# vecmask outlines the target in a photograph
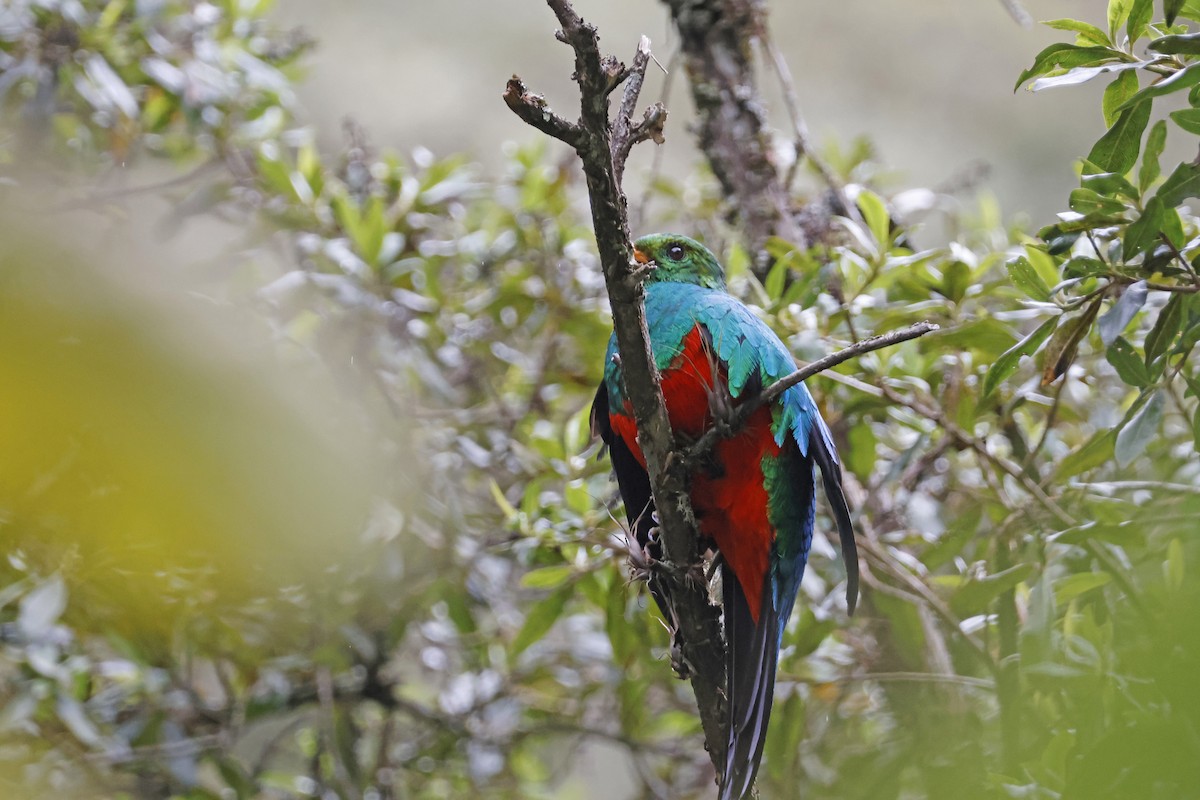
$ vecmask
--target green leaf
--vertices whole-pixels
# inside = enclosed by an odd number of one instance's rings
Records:
[[[1153,0],[1133,0],[1126,25],[1126,30],[1130,43],[1135,42],[1144,34],[1153,14]]]
[[[1126,467],[1143,452],[1153,438],[1158,433],[1162,418],[1165,396],[1163,390],[1157,390],[1151,394],[1150,398],[1132,418],[1117,432],[1114,455],[1119,466]]]
[[[1166,211],[1159,196],[1155,196],[1148,201],[1140,217],[1128,226],[1123,236],[1123,250],[1125,258],[1131,259],[1151,248],[1157,243],[1160,232],[1166,223],[1165,217]]]
[[[1145,352],[1145,360],[1148,367],[1167,351],[1179,329],[1182,321],[1182,310],[1185,297],[1181,294],[1176,294],[1169,300],[1160,313],[1153,327],[1147,336],[1144,344]]]
[[[1151,99],[1188,88],[1200,82],[1200,63],[1195,63],[1162,80],[1143,89],[1123,103],[1117,110],[1121,112],[1144,104]]]
[[[1091,189],[1082,187],[1072,190],[1069,199],[1069,208],[1081,214],[1097,213],[1118,214],[1124,213],[1127,208],[1126,204],[1120,200],[1103,195]]]
[[[561,564],[534,569],[524,574],[520,580],[520,585],[525,588],[534,589],[551,589],[560,586],[575,574],[575,567],[569,564]]]
[[[1042,385],[1049,385],[1063,375],[1074,360],[1079,344],[1087,333],[1096,317],[1103,298],[1098,296],[1084,311],[1059,326],[1045,348],[1042,378]]]
[[[1014,87],[1014,91],[1030,79],[1044,75],[1057,68],[1068,69],[1079,66],[1092,66],[1108,61],[1127,60],[1128,56],[1121,51],[1105,47],[1082,47],[1066,43],[1056,43],[1047,47],[1036,56],[1032,66],[1021,73]]]
[[[849,444],[849,452],[843,456],[846,466],[864,482],[869,478],[876,464],[876,449],[877,439],[871,426],[864,422],[852,427],[848,434]]]
[[[1105,32],[1096,26],[1079,20],[1063,18],[1046,21],[1041,23],[1053,29],[1077,32],[1076,44],[1082,46],[1112,47],[1112,41]]]
[[[1167,133],[1165,121],[1159,119],[1151,129],[1147,139],[1141,167],[1139,171],[1138,180],[1140,192],[1144,194],[1160,175],[1160,164],[1159,159],[1163,152]]]
[[[964,617],[982,613],[993,600],[1003,593],[1014,588],[1032,574],[1034,567],[1032,563],[1023,563],[981,578],[968,580],[955,590],[949,600],[950,607],[958,615]]]
[[[542,639],[561,616],[567,602],[573,592],[573,585],[566,584],[542,600],[534,604],[527,612],[522,627],[514,639],[510,648],[510,658],[514,660],[531,645]]]
[[[1193,427],[1192,431],[1194,444],[1197,450],[1200,450],[1200,406],[1198,406],[1196,411],[1194,414],[1192,423]]]
[[[1089,189],[1096,193],[1110,198],[1121,197],[1136,201],[1140,196],[1139,190],[1130,183],[1121,173],[1096,173],[1082,176],[1081,182],[1084,188]]]
[[[1109,0],[1107,11],[1107,18],[1109,29],[1109,34],[1114,43],[1117,39],[1117,33],[1120,28],[1128,19],[1133,6],[1133,0]]]
[[[1180,591],[1184,585],[1185,569],[1185,556],[1182,542],[1177,538],[1172,540],[1168,546],[1167,558],[1163,566],[1164,576],[1167,587],[1174,592]]]
[[[1148,289],[1145,281],[1139,281],[1127,287],[1118,300],[1109,311],[1099,318],[1097,327],[1102,341],[1107,346],[1112,344],[1124,330],[1137,312],[1143,307],[1148,296]]]
[[[1068,479],[1099,466],[1112,458],[1114,448],[1115,438],[1111,429],[1097,433],[1086,443],[1070,453],[1061,460],[1055,474],[1055,480],[1060,483],[1064,482]]]
[[[1173,208],[1181,204],[1185,198],[1200,197],[1200,165],[1190,162],[1186,162],[1178,165],[1158,190],[1156,196],[1161,199],[1164,206]]]
[[[1082,66],[1073,68],[1062,74],[1038,78],[1030,87],[1031,91],[1037,92],[1044,89],[1082,84],[1102,74],[1115,72],[1124,73],[1141,68],[1150,62],[1143,61],[1095,66]]]
[[[876,194],[868,190],[861,190],[856,197],[855,201],[873,237],[878,244],[881,252],[886,251],[889,245],[891,220],[883,200]]]
[[[984,376],[982,396],[987,397],[1005,380],[1015,372],[1022,357],[1032,355],[1054,331],[1059,323],[1060,317],[1056,316],[1047,320],[1031,333],[999,357]]]
[[[1026,257],[1020,256],[1006,263],[1009,275],[1015,286],[1029,298],[1042,302],[1047,302],[1050,298],[1050,290],[1037,271]]]
[[[1117,40],[1117,32],[1129,17],[1129,12],[1133,7],[1133,0],[1109,0],[1109,35],[1115,43]]]
[[[1106,352],[1106,359],[1113,366],[1121,380],[1128,385],[1143,389],[1151,383],[1150,375],[1141,357],[1128,341],[1119,336],[1108,348]]]
[[[1200,135],[1200,108],[1190,108],[1175,111],[1170,113],[1170,118],[1182,129],[1191,134]]]
[[[990,317],[985,317],[958,325],[945,327],[923,338],[928,343],[928,350],[922,349],[923,352],[946,352],[946,348],[962,349],[982,354],[985,360],[980,363],[990,363],[1016,342],[1016,337],[1009,326]]]
[[[1105,89],[1102,100],[1102,108],[1106,126],[1112,127],[1118,115],[1116,110],[1139,90],[1140,86],[1136,71],[1122,71],[1116,77]]]
[[[1176,17],[1184,5],[1184,0],[1163,0],[1165,20],[1167,25],[1173,25]]]
[[[1160,233],[1177,249],[1182,249],[1186,243],[1185,234],[1178,209],[1167,207],[1164,213]]]
[[[789,267],[789,259],[785,258],[779,258],[772,266],[764,282],[764,290],[768,298],[773,301],[779,299],[783,291]]]
[[[1181,35],[1167,35],[1154,40],[1147,45],[1148,50],[1170,55],[1182,54],[1193,55],[1200,54],[1200,32]]]
[[[1143,103],[1122,111],[1113,125],[1094,146],[1088,156],[1088,160],[1100,167],[1104,172],[1115,172],[1123,174],[1130,170],[1137,161],[1141,137],[1149,121],[1151,109],[1149,103]]]
[[[1088,572],[1070,575],[1055,582],[1054,587],[1055,601],[1058,606],[1062,606],[1087,593],[1103,587],[1111,582],[1112,576],[1105,572]]]
[[[1055,259],[1048,251],[1028,243],[1024,248],[1026,256],[1044,284],[1049,287],[1058,283],[1060,279],[1058,266]]]

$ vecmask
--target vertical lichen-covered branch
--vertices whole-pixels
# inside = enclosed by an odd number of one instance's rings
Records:
[[[737,216],[736,224],[760,266],[765,260],[765,242],[772,236],[780,236],[803,247],[805,238],[794,220],[788,191],[771,155],[771,144],[761,97],[756,87],[751,43],[766,13],[761,0],[665,0],[680,36],[680,45],[698,117],[698,142]]]
[[[718,609],[710,604],[706,585],[686,579],[687,568],[700,557],[683,460],[674,454],[674,441],[650,349],[643,305],[642,266],[633,261],[624,195],[620,183],[625,161],[634,143],[649,138],[661,140],[666,111],[659,105],[652,106],[635,126],[632,120],[649,55],[649,42],[643,36],[632,69],[600,53],[596,28],[580,19],[568,0],[546,0],[562,26],[557,38],[571,46],[575,54],[575,79],[580,88],[581,114],[576,123],[556,115],[542,97],[529,91],[516,75],[509,81],[503,97],[510,108],[527,123],[573,147],[580,158],[587,182],[597,243],[611,304],[626,390],[639,429],[639,443],[645,455],[667,563],[682,567],[667,570],[672,606],[678,620],[676,643],[693,687],[711,759],[719,770],[724,763],[724,649]],[[624,82],[626,87],[614,127],[609,118],[609,95]]]

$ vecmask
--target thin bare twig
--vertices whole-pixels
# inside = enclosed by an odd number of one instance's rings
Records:
[[[784,181],[784,185],[790,189],[800,164],[806,159],[836,198],[840,213],[861,223],[861,216],[855,204],[850,201],[841,182],[820,156],[816,153],[811,144],[808,127],[800,111],[798,95],[793,78],[785,58],[767,31],[767,27],[764,23],[758,32],[758,36],[771,60],[783,91],[784,103],[792,122],[794,138],[795,159]]]
[[[618,186],[622,180],[626,162],[634,145],[651,138],[659,145],[665,141],[663,131],[667,116],[667,110],[661,102],[654,104],[646,109],[642,121],[633,126],[632,117],[636,110],[637,102],[644,80],[646,68],[652,56],[648,37],[641,36],[632,66],[629,72],[623,97],[613,125],[612,147],[614,173]]]

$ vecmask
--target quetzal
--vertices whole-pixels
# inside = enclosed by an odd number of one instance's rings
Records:
[[[735,800],[748,796],[758,769],[773,700],[777,660],[783,632],[795,602],[813,536],[817,467],[838,529],[847,575],[847,603],[852,613],[857,599],[858,563],[849,510],[843,493],[840,463],[831,434],[807,389],[800,383],[754,412],[740,430],[718,442],[709,457],[690,474],[690,494],[700,533],[715,545],[721,564],[729,719],[726,766],[720,778],[720,799]],[[677,439],[696,440],[712,425],[715,417],[795,370],[792,354],[768,326],[726,290],[723,268],[707,248],[684,235],[654,234],[636,241],[635,259],[652,267],[646,280],[645,307],[651,346],[671,424]],[[631,408],[624,393],[621,363],[614,334],[608,346],[604,376],[592,409],[592,428],[608,446],[631,529],[644,553],[659,555],[650,485]],[[669,599],[654,591],[655,599],[670,621]]]

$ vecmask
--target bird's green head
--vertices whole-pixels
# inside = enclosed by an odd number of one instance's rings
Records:
[[[678,234],[651,234],[638,239],[634,244],[634,259],[643,264],[652,262],[657,266],[647,277],[647,282],[672,282],[689,283],[715,289],[723,289],[725,285],[724,270],[711,251],[695,240]]]

